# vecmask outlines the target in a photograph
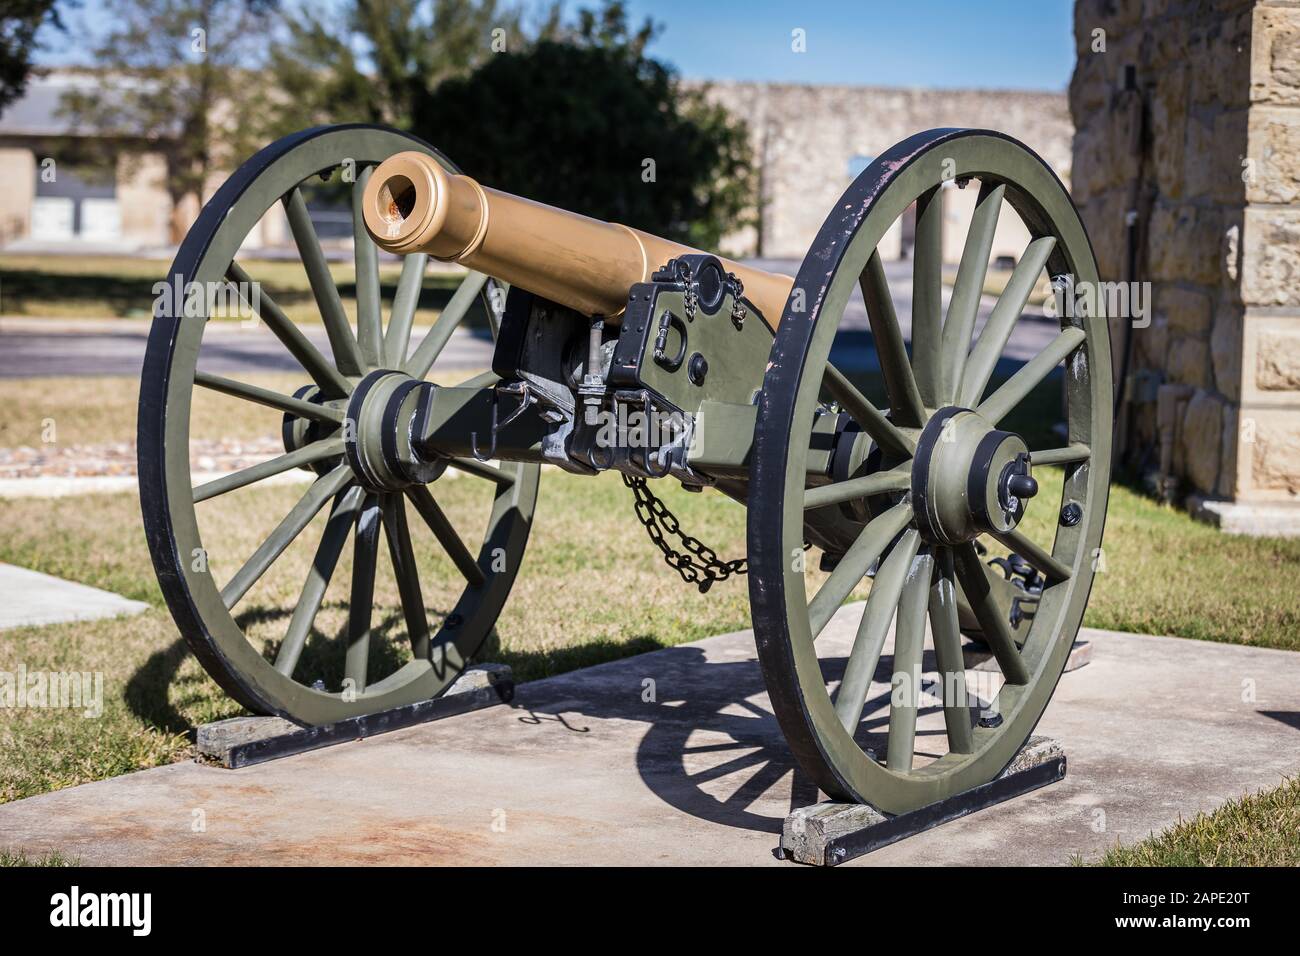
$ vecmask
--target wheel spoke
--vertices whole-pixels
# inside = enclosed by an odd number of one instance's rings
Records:
[[[284,197],[283,202],[289,225],[329,339],[336,366],[346,375],[361,375],[365,366],[337,289],[327,263],[300,189],[294,188]]]
[[[352,191],[352,212],[354,239],[355,286],[357,317],[357,339],[362,358],[372,367],[382,365],[383,343],[379,267],[377,247],[365,227],[363,211],[363,197],[366,186],[373,172],[372,165],[358,168]]]
[[[198,503],[219,495],[238,489],[301,466],[325,460],[342,454],[344,450],[343,438],[333,437],[316,441],[290,452],[210,481],[193,489],[193,502]]]
[[[1029,673],[1017,647],[1007,621],[992,597],[991,589],[982,564],[972,543],[964,543],[953,549],[956,576],[968,603],[974,613],[981,628],[983,639],[990,647],[1007,682],[1018,685],[1029,683]]]
[[[356,513],[364,492],[360,487],[354,486],[336,498],[320,543],[304,583],[284,638],[278,651],[274,666],[279,673],[292,678],[342,551],[356,519]]]
[[[881,653],[903,589],[920,544],[918,532],[911,530],[904,534],[899,543],[885,559],[873,582],[842,679],[835,704],[836,713],[844,727],[852,734],[859,721]]]
[[[427,374],[451,336],[474,303],[487,280],[484,274],[471,271],[462,282],[428,333],[404,366],[405,371],[414,378],[421,379]]]
[[[1057,559],[1018,529],[1014,529],[1008,532],[991,532],[992,536],[1008,548],[1019,555],[1051,581],[1067,581],[1072,575],[1071,569]]]
[[[937,574],[930,590],[929,613],[943,700],[944,717],[950,752],[964,754],[973,753],[972,726],[961,641],[955,578],[952,554],[947,548],[936,550]]]
[[[809,510],[886,492],[907,490],[911,485],[911,468],[908,462],[890,470],[809,489],[805,492],[804,509]]]
[[[477,587],[482,585],[486,579],[484,574],[440,507],[424,485],[416,485],[407,489],[406,493],[424,520],[449,556],[471,586]]]
[[[383,522],[389,553],[398,587],[412,653],[416,660],[428,659],[430,645],[429,626],[408,526],[404,500],[400,494],[391,494],[382,498]]]
[[[915,442],[902,432],[890,421],[834,366],[828,362],[823,381],[828,392],[861,427],[882,447],[896,454],[911,458],[915,450]]]
[[[505,469],[487,464],[473,459],[454,458],[449,461],[449,466],[470,475],[492,481],[500,485],[512,485],[515,481],[515,475]]]
[[[266,292],[259,286],[257,308],[241,295],[261,321],[265,323],[326,395],[331,398],[342,398],[351,393],[352,385],[306,337]],[[233,260],[227,271],[227,278],[236,284],[236,289],[252,286],[254,280]]]
[[[898,424],[908,427],[923,427],[926,415],[909,360],[881,259],[878,250],[873,252],[859,280],[875,345],[891,406],[891,412]]]
[[[970,408],[981,398],[999,359],[1019,318],[1025,309],[1039,276],[1056,244],[1055,238],[1049,236],[1033,240],[1026,249],[998,300],[967,359],[960,381],[958,404]]]
[[[424,253],[413,253],[405,257],[395,293],[388,326],[384,340],[385,362],[396,367],[402,367],[406,361],[415,313],[419,303],[428,256]]]
[[[353,681],[353,689],[358,695],[366,689],[373,609],[373,600],[377,563],[378,541],[381,519],[377,497],[372,495],[367,497],[357,515],[347,634],[347,640],[344,677]]]
[[[1084,342],[1086,336],[1084,331],[1076,327],[1070,327],[1065,329],[1040,353],[1028,362],[975,409],[980,415],[993,424],[997,424],[1041,383],[1056,366]]]
[[[946,404],[955,400],[972,338],[1005,189],[1004,185],[992,186],[987,182],[982,182],[953,287],[942,336],[942,349],[946,359],[941,392]]]
[[[1030,452],[1032,465],[1056,465],[1090,460],[1090,449],[1088,445],[1083,443],[1075,443],[1060,448]]]
[[[222,599],[227,609],[232,608],[301,532],[329,499],[343,489],[353,477],[347,465],[341,464],[328,474],[317,479],[305,494],[222,590]]]
[[[342,410],[309,402],[246,383],[226,378],[202,371],[195,371],[194,384],[216,391],[282,411],[295,416],[327,424],[341,425],[346,415]]]
[[[928,554],[921,554],[912,559],[898,605],[895,642],[886,765],[891,770],[905,772],[912,769],[919,703],[927,605],[934,567],[933,558]],[[892,697],[901,693],[902,699],[895,704]]]
[[[917,199],[914,250],[911,336],[913,369],[920,396],[926,407],[936,407],[939,403],[939,382],[941,366],[942,322],[943,201],[942,189],[936,186]]]
[[[815,641],[830,619],[888,545],[906,526],[913,516],[910,504],[904,500],[878,516],[867,525],[842,557],[809,605],[808,610],[811,635]]]
[[[455,387],[464,388],[488,388],[493,387],[501,382],[501,377],[494,372],[491,370],[478,374],[465,381],[460,383]]]

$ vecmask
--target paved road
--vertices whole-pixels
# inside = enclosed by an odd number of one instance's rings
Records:
[[[0,317],[0,378],[64,375],[139,375],[149,328],[149,320],[74,321]],[[205,332],[202,365],[212,372],[227,373],[295,370],[298,366],[267,328],[219,323]],[[841,327],[847,332],[836,352],[836,361],[848,371],[870,370],[875,358],[861,333],[869,329],[864,302],[856,289]],[[461,331],[453,336],[440,359],[440,368],[488,368],[493,345],[486,335]],[[1041,350],[1057,331],[1055,323],[1027,312],[1013,335],[1004,354],[1009,360],[1024,361]],[[887,272],[904,335],[910,342],[911,288],[910,262],[887,263]],[[797,260],[755,260],[756,265],[793,275],[798,271]],[[305,326],[303,331],[328,355],[328,343],[322,327]],[[995,301],[987,295],[982,301],[976,328],[982,328]]]
[[[851,333],[869,332],[869,324],[864,301],[859,290],[855,289],[846,310],[841,326],[841,337],[834,354],[836,364],[845,370],[875,369],[874,354],[870,354],[869,339]],[[1025,312],[1012,335],[1003,354],[1004,359],[1021,363],[1033,357],[1049,343],[1059,330],[1057,323],[1044,317],[1039,309],[1031,305]],[[912,263],[908,261],[886,262],[885,269],[900,326],[905,339],[911,342],[912,282]],[[760,267],[790,275],[797,275],[799,260],[750,260]],[[977,316],[976,335],[982,329],[996,301],[995,297],[983,295]],[[943,302],[946,309],[952,291],[945,286],[943,293]],[[859,349],[858,345],[867,345],[867,349]]]
[[[23,318],[0,318],[0,379],[40,376],[125,375],[139,377],[149,330],[148,320],[98,320],[70,321]],[[245,328],[232,324],[215,324],[205,332],[201,362],[206,370],[224,374],[299,370],[300,366],[266,327]],[[490,366],[493,346],[489,335],[456,330],[439,358],[439,369],[485,369]],[[322,326],[303,326],[304,333],[327,356],[332,353]],[[412,341],[417,342],[424,329],[416,328]]]

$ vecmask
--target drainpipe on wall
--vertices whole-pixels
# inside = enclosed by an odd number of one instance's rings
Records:
[[[1114,102],[1115,111],[1125,113],[1128,129],[1128,149],[1135,161],[1135,174],[1129,185],[1125,208],[1125,240],[1124,281],[1129,284],[1130,293],[1138,278],[1140,263],[1143,259],[1154,189],[1144,188],[1146,151],[1148,140],[1148,96],[1137,85],[1135,65],[1129,64],[1124,67],[1124,82]],[[1128,437],[1131,426],[1130,391],[1129,381],[1133,347],[1132,315],[1123,320],[1123,335],[1118,373],[1116,377],[1114,410],[1115,430],[1113,469],[1117,469],[1128,452]],[[1162,449],[1166,438],[1162,433],[1160,442]],[[1163,470],[1165,454],[1161,453],[1161,465]]]

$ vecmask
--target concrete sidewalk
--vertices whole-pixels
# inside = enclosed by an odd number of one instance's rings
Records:
[[[148,604],[83,584],[5,563],[0,563],[0,630],[11,628],[90,620],[142,613],[149,608]]]
[[[497,707],[236,772],[185,762],[0,806],[0,844],[36,854],[55,849],[89,864],[772,864],[782,820],[791,807],[814,802],[818,795],[793,765],[767,703],[749,632],[739,632],[522,685],[513,707]],[[1091,857],[1118,841],[1129,842],[1300,770],[1300,654],[1167,638],[1085,630],[1094,645],[1093,663],[1064,677],[1039,731],[1060,740],[1070,760],[1066,781],[881,850],[850,865],[1066,864],[1075,852]],[[822,640],[843,651],[862,611],[859,604],[842,609]],[[645,701],[650,680],[658,702]]]

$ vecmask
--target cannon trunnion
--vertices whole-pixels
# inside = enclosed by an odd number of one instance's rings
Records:
[[[1080,624],[1099,557],[1108,486],[1111,408],[1109,339],[1104,315],[1063,314],[1027,363],[1003,355],[1033,295],[1098,281],[1091,248],[1069,196],[1048,167],[1024,146],[994,131],[949,129],[916,134],[882,154],[844,191],[793,278],[509,195],[465,177],[435,148],[393,129],[347,126],[308,130],[270,145],[233,174],[205,207],[168,273],[201,288],[232,286],[301,369],[301,385],[283,392],[212,373],[204,361],[204,320],[164,304],[152,327],[142,382],[139,427],[141,499],[149,545],[168,606],[199,661],[246,708],[313,726],[375,713],[441,695],[485,646],[522,563],[544,463],[587,477],[616,470],[634,491],[637,514],[676,571],[701,589],[747,572],[758,655],[775,714],[799,763],[825,793],[900,814],[992,781],[1025,741],[1047,705]],[[282,455],[196,485],[189,463],[191,395],[199,387],[280,411]],[[274,206],[282,207],[330,345],[319,349],[237,260],[244,239]],[[715,491],[748,507],[747,556],[727,561],[684,529],[649,488],[656,479]],[[212,552],[215,529],[230,524],[231,493],[299,468],[311,483],[247,556]],[[308,183],[330,178],[351,195],[356,311],[345,309],[306,205]],[[458,326],[475,307],[486,314],[495,342],[491,371],[454,385],[429,373]],[[413,334],[428,259],[459,263],[469,271],[430,329]],[[467,538],[438,500],[448,475],[482,483],[489,499],[482,535]],[[975,209],[949,295],[943,288],[945,194],[970,189]],[[999,218],[1016,215],[1030,238],[995,300],[983,295]],[[287,598],[267,584],[269,569],[304,535],[315,549],[300,586]],[[915,216],[915,244],[906,276],[876,250],[902,216]],[[402,258],[395,293],[385,305],[379,267],[384,251]],[[398,610],[380,626],[376,587],[391,573]],[[827,624],[844,602],[866,596],[861,615],[850,627]],[[997,670],[966,671],[971,651],[990,653]],[[336,575],[350,583],[342,606],[325,598]],[[911,285],[910,311],[900,316],[893,301],[898,284]]]

